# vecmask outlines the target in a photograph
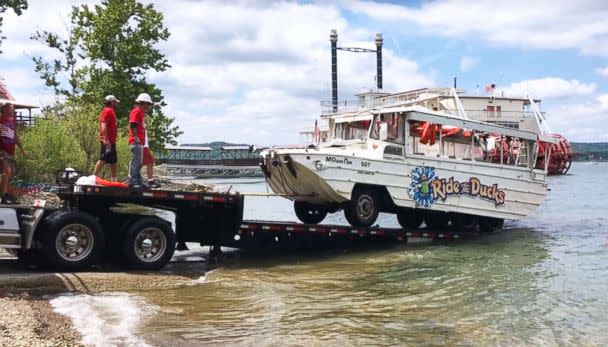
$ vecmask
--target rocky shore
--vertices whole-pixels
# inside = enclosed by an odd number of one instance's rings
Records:
[[[203,273],[201,266],[197,266],[197,271],[179,269],[183,264],[173,265],[172,272],[94,272],[72,273],[46,273],[24,268],[7,252],[0,249],[0,346],[80,346],[81,336],[74,328],[69,318],[53,311],[48,301],[60,293],[83,293],[90,294],[142,290],[165,289],[188,285]]]
[[[105,292],[162,289],[178,286],[187,285],[200,276],[201,271],[178,270],[156,273],[106,272],[66,273],[46,273],[25,268],[7,251],[0,249],[0,346],[81,346],[82,337],[75,329],[69,318],[53,311],[49,301],[55,295],[62,293],[83,293],[92,294]],[[20,205],[32,205],[36,199],[46,200],[47,207],[57,207],[61,205],[59,198],[54,194],[46,192],[31,192],[20,197]],[[212,187],[166,180],[161,180],[162,190],[195,191],[210,191]]]
[[[62,315],[55,313],[47,300],[36,297],[32,297],[25,293],[16,295],[4,294],[0,299],[0,310],[2,313],[0,316],[0,346],[81,346],[81,336],[73,327],[69,319]]]

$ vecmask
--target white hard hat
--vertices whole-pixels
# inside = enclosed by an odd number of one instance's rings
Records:
[[[121,101],[119,100],[113,95],[108,95],[105,98],[105,100],[106,102],[110,101],[114,101],[119,103]]]
[[[151,98],[149,94],[145,93],[144,93],[139,94],[139,95],[135,101],[138,102],[143,102],[151,104],[153,103]]]

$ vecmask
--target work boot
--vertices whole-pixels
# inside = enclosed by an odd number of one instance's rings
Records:
[[[159,188],[160,188],[160,184],[156,183],[152,178],[152,180],[148,180],[148,185],[147,183],[148,188],[152,189]]]
[[[136,189],[140,189],[144,188],[144,187],[141,182],[134,181],[130,181],[128,184],[128,187],[131,188]]]
[[[7,192],[2,197],[0,201],[0,203],[5,204],[17,204],[18,202],[18,198],[14,195],[11,193]]]

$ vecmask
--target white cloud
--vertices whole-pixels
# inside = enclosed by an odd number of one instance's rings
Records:
[[[199,143],[223,139],[235,142],[263,144],[286,144],[298,142],[298,129],[311,128],[321,111],[319,100],[330,98],[330,66],[329,31],[338,29],[340,46],[374,48],[375,29],[350,22],[343,15],[341,7],[324,3],[265,2],[261,3],[240,2],[227,4],[222,2],[178,0],[153,2],[163,13],[171,38],[159,46],[172,65],[167,71],[150,73],[149,78],[162,89],[168,104],[166,111],[184,131],[179,143]],[[476,39],[505,45],[538,49],[574,49],[587,54],[608,55],[608,26],[604,25],[608,10],[596,2],[563,3],[558,6],[547,3],[480,2],[439,1],[425,2],[417,8],[371,2],[344,2],[349,11],[363,12],[396,30],[402,26],[392,26],[395,21],[417,23],[422,35]],[[30,57],[37,54],[51,59],[55,53],[30,40],[29,36],[37,29],[66,33],[70,5],[83,3],[75,0],[34,1],[21,17],[6,15],[3,28],[6,38],[2,47],[4,54],[0,56],[0,73],[6,77],[8,86],[16,98],[47,105],[52,96],[35,73]],[[604,118],[608,107],[608,94],[596,96],[597,84],[555,77],[519,81],[501,90],[520,96],[526,92],[554,103],[548,114],[552,127],[574,141],[608,139]],[[432,86],[444,75],[441,70],[421,70],[420,63],[404,57],[398,44],[391,45],[385,36],[384,61],[384,90],[397,91]],[[375,87],[375,56],[338,51],[340,98],[350,99],[354,93]],[[479,57],[462,56],[459,67],[463,73],[479,64]],[[573,126],[573,118],[584,119],[586,126]],[[608,73],[606,68],[596,70],[598,74]]]
[[[461,58],[460,63],[460,70],[461,72],[465,72],[469,70],[473,67],[477,65],[480,61],[476,58],[470,57],[466,57],[466,56]]]
[[[518,96],[529,94],[536,98],[558,98],[575,96],[580,95],[588,95],[592,93],[596,90],[597,86],[595,83],[583,83],[577,80],[569,80],[553,77],[548,77],[544,78],[531,80],[526,80],[514,83],[509,86],[504,88],[498,87],[497,92],[498,93],[504,92],[505,95]]]
[[[331,29],[338,29],[340,46],[349,46],[374,48],[374,31],[362,26],[352,26],[343,16],[339,7],[322,3],[264,2],[260,3],[176,0],[169,2],[154,1],[154,5],[166,16],[164,22],[171,33],[169,40],[158,45],[173,67],[163,72],[152,72],[148,77],[162,89],[167,103],[166,113],[174,117],[184,133],[179,142],[204,142],[222,139],[246,143],[292,143],[298,141],[298,129],[311,126],[322,111],[318,101],[330,98],[330,63],[329,34]],[[29,9],[20,17],[6,18],[3,29],[7,38],[3,46],[4,54],[0,56],[0,66],[19,66],[23,69],[33,69],[33,63],[27,62],[31,56],[41,55],[48,59],[54,57],[54,52],[29,39],[35,30],[47,30],[67,34],[70,6],[84,3],[76,0],[50,1],[31,1]],[[375,56],[340,52],[338,57],[340,98],[350,99],[354,93],[375,86]],[[384,48],[384,71],[390,71],[390,78],[384,78],[384,90],[401,90],[433,84],[433,78],[422,72],[415,62],[399,56]],[[20,76],[10,75],[6,82],[22,99],[47,100],[39,96],[42,82],[33,72]],[[32,88],[26,90],[27,83],[31,83]]]
[[[608,67],[604,67],[606,68],[598,68],[595,70],[597,74],[603,77],[608,77]]]
[[[608,111],[608,94],[604,94],[595,100],[591,100],[586,103],[583,99],[582,103],[566,103],[547,110],[546,116],[550,126],[553,131],[564,136],[571,142],[603,142],[608,141],[608,130],[605,125],[606,112]]]
[[[412,7],[368,1],[354,1],[349,4],[349,8],[358,13],[363,13],[376,20],[418,24],[423,34],[432,34],[447,37],[469,38],[524,48],[545,49],[575,49],[584,54],[608,56],[608,27],[605,22],[608,15],[608,7],[601,2],[592,0],[571,2],[561,0],[558,5],[553,1],[494,1],[486,0],[472,2],[464,0],[440,0],[425,2],[419,7]]]
[[[154,74],[153,78],[163,89],[171,112],[176,115],[184,132],[181,142],[202,142],[223,138],[238,142],[275,143],[295,143],[298,139],[298,128],[311,128],[321,111],[319,100],[330,98],[331,89],[329,35],[331,29],[338,29],[340,46],[375,48],[374,43],[375,32],[363,27],[351,27],[337,7],[329,5],[268,2],[251,7],[246,3],[239,6],[213,2],[175,2],[158,4],[166,16],[166,24],[173,36],[163,46],[173,67],[166,72]],[[375,56],[338,51],[338,82],[340,98],[351,99],[355,93],[375,86]],[[384,78],[384,90],[398,90],[432,84],[432,79],[421,72],[416,63],[398,56],[384,48],[384,70],[392,72],[390,78]]]
[[[599,96],[598,95],[597,100],[599,103],[601,111],[608,111],[608,94],[603,94]]]

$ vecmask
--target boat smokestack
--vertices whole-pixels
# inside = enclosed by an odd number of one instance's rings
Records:
[[[380,91],[383,87],[382,76],[382,49],[383,39],[381,33],[377,33],[376,36],[375,41],[377,49],[376,48],[377,62],[377,86]]]
[[[338,35],[336,30],[332,29],[330,34],[331,50],[332,87],[332,102],[333,112],[336,113],[338,108],[338,96],[337,73],[337,45]]]

